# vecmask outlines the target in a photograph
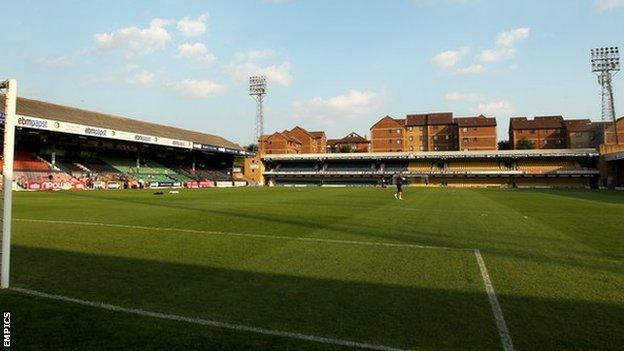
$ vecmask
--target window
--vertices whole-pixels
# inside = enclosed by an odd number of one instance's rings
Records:
[[[398,129],[396,130],[398,135],[399,134],[401,133],[401,129]]]
[[[397,144],[400,144],[401,142],[401,140],[399,139],[397,139]]]
[[[474,126],[473,131],[477,131],[477,129],[479,128],[475,127]]]
[[[477,142],[477,138],[475,136],[473,139],[473,142]]]
[[[419,150],[420,148],[420,151],[423,151],[424,147],[423,149],[423,146],[420,146]]]
[[[409,150],[412,151],[413,151],[413,146],[410,146]]]
[[[434,140],[438,140],[438,136],[437,135],[433,137]]]
[[[421,125],[419,128],[420,131],[423,131],[424,129],[423,125],[422,127]]]
[[[463,128],[463,132],[467,132],[468,130],[468,128]]]
[[[413,128],[411,126],[407,128],[409,129],[407,130],[412,131]]]
[[[413,136],[410,136],[409,139],[409,141],[413,141]]]
[[[535,134],[536,132],[536,130],[535,129],[531,129],[530,132],[531,134]]]
[[[463,143],[466,144],[469,142],[468,138],[463,138]]]
[[[446,135],[445,139],[446,137],[446,140],[449,140],[449,135]]]
[[[392,140],[388,140],[388,143],[391,144],[392,144]]]

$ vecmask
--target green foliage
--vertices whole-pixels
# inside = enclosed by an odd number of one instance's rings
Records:
[[[535,142],[531,140],[524,138],[518,142],[516,149],[535,149]]]

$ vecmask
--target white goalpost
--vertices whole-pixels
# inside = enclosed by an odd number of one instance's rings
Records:
[[[5,93],[4,118],[4,127],[3,170],[2,174],[3,188],[3,199],[2,204],[3,210],[1,248],[0,254],[1,258],[0,263],[0,288],[4,289],[9,288],[10,262],[11,236],[12,202],[13,176],[14,147],[15,141],[16,108],[17,90],[17,83],[15,79],[10,79],[5,81],[0,82],[0,89]]]

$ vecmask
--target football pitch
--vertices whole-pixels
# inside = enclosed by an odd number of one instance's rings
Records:
[[[11,290],[0,292],[0,308],[12,312],[12,343],[16,349],[63,350],[112,349],[213,350],[621,350],[624,340],[624,192],[585,190],[547,190],[408,188],[403,201],[393,199],[393,189],[365,188],[242,188],[236,189],[180,190],[180,194],[153,195],[153,191],[111,191],[15,193],[14,202]]]

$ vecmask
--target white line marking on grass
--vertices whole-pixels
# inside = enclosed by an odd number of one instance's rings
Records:
[[[313,242],[358,245],[428,249],[452,251],[470,251],[474,252],[497,326],[504,351],[515,351],[499,302],[497,298],[486,267],[479,249],[467,248],[459,248],[410,244],[363,241],[342,240],[307,237],[296,237],[272,235],[198,230],[177,228],[155,227],[105,223],[58,220],[46,220],[15,218],[14,221],[41,223],[79,225],[162,231],[167,231],[230,236]],[[373,345],[313,336],[309,336],[301,334],[268,330],[252,327],[233,325],[225,323],[209,321],[173,315],[169,315],[146,311],[129,309],[107,304],[92,302],[16,288],[16,290],[35,295],[54,298],[114,310],[147,315],[168,319],[187,321],[198,324],[219,326],[225,328],[250,331],[272,335],[284,336],[326,343],[334,343],[332,340],[351,344],[336,343],[342,345],[381,350],[400,350],[381,345]]]
[[[339,339],[330,338],[304,334],[291,332],[267,329],[249,326],[183,316],[150,311],[132,308],[128,308],[104,303],[84,300],[60,295],[50,294],[33,290],[21,288],[12,288],[12,290],[29,295],[83,305],[112,311],[121,312],[143,316],[168,320],[183,322],[224,329],[281,337],[296,339],[320,343],[336,345],[362,349],[388,351],[407,351],[409,350],[382,345]]]
[[[472,251],[475,249],[469,248],[458,248],[439,246],[433,246],[413,244],[363,241],[331,239],[308,237],[297,237],[273,235],[246,233],[240,233],[216,231],[210,231],[189,229],[166,227],[156,227],[116,224],[93,222],[54,220],[24,219],[16,218],[13,221],[43,223],[91,226],[97,226],[121,228],[146,230],[161,231],[169,231],[202,234],[220,235],[244,237],[262,238],[284,240],[320,242],[327,243],[374,246],[397,247],[427,249],[431,249],[455,251]]]
[[[515,349],[511,339],[511,336],[506,324],[501,307],[497,298],[492,284],[484,261],[479,249],[475,249],[474,252],[483,280],[485,287],[491,306],[492,311],[494,315],[503,348],[506,351],[514,351]]]

